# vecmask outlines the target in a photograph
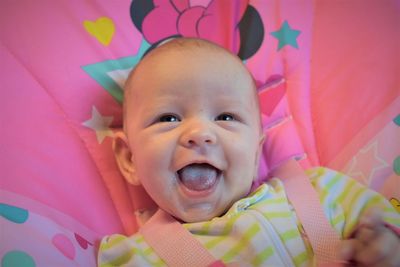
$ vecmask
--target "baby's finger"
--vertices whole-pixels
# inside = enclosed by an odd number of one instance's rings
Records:
[[[379,233],[379,230],[377,229],[373,229],[363,226],[362,226],[356,231],[355,236],[355,238],[366,245],[367,245],[375,239],[376,239]]]
[[[383,218],[383,214],[382,210],[375,208],[370,210],[364,215],[363,216],[360,221],[360,226],[366,226],[364,227],[374,228],[379,226],[383,226],[384,224]]]
[[[400,253],[396,253],[392,255],[392,257],[387,258],[383,260],[379,261],[374,264],[370,265],[367,266],[370,267],[399,267],[400,265]]]
[[[392,255],[394,256],[389,258],[388,257],[385,261],[377,263],[376,266],[379,267],[396,267],[400,266],[400,253],[396,253]]]
[[[340,244],[339,252],[339,256],[341,260],[348,261],[354,259],[357,249],[359,245],[359,241],[358,241],[355,239],[349,239],[347,240],[343,240]]]
[[[399,244],[397,239],[398,237],[394,235],[390,230],[386,229],[377,235],[376,239],[364,244],[364,247],[356,252],[355,260],[359,263],[363,264],[368,266],[376,264],[381,263],[394,256],[394,254],[399,254]]]

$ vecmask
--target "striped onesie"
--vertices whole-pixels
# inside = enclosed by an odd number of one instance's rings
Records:
[[[291,205],[287,198],[282,182],[277,178],[273,178],[246,197],[236,202],[224,215],[205,222],[182,224],[216,259],[220,259],[225,263],[235,263],[241,266],[309,266],[313,259],[313,252]],[[320,167],[305,171],[319,196],[324,212],[330,223],[342,238],[348,238],[352,233],[357,225],[358,219],[368,210],[374,207],[383,210],[385,222],[396,227],[400,227],[400,216],[385,198],[341,173],[325,168]],[[99,248],[98,263],[100,267],[122,266],[166,266],[140,234],[136,234],[129,237],[115,234],[103,238]]]

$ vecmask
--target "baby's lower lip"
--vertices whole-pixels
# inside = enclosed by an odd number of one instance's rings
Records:
[[[186,196],[194,198],[199,198],[206,197],[212,194],[215,190],[220,179],[221,173],[219,173],[214,183],[208,188],[204,190],[192,190],[188,188],[178,179],[179,181],[179,185],[181,190]]]

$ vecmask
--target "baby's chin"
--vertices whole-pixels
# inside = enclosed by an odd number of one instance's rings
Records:
[[[208,207],[211,205],[205,204],[200,204],[195,207],[192,207],[183,211],[177,212],[173,214],[174,217],[182,222],[189,223],[194,223],[199,222],[208,221],[216,217],[222,216],[226,211],[225,209],[215,209],[215,207]]]
[[[226,199],[219,199],[219,201],[204,202],[188,205],[187,203],[179,208],[175,208],[174,210],[169,210],[168,213],[183,223],[192,223],[208,221],[212,220],[214,218],[223,216],[237,200],[233,199],[230,200]]]
[[[215,216],[209,215],[210,216],[206,215],[185,215],[187,216],[174,217],[183,223],[195,223],[209,221],[214,218],[219,216],[220,215]]]

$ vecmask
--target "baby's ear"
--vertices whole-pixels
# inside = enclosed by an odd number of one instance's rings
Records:
[[[133,185],[140,185],[140,181],[137,176],[135,170],[134,161],[130,147],[126,136],[123,131],[119,131],[114,134],[113,147],[114,155],[121,173],[128,182]]]

